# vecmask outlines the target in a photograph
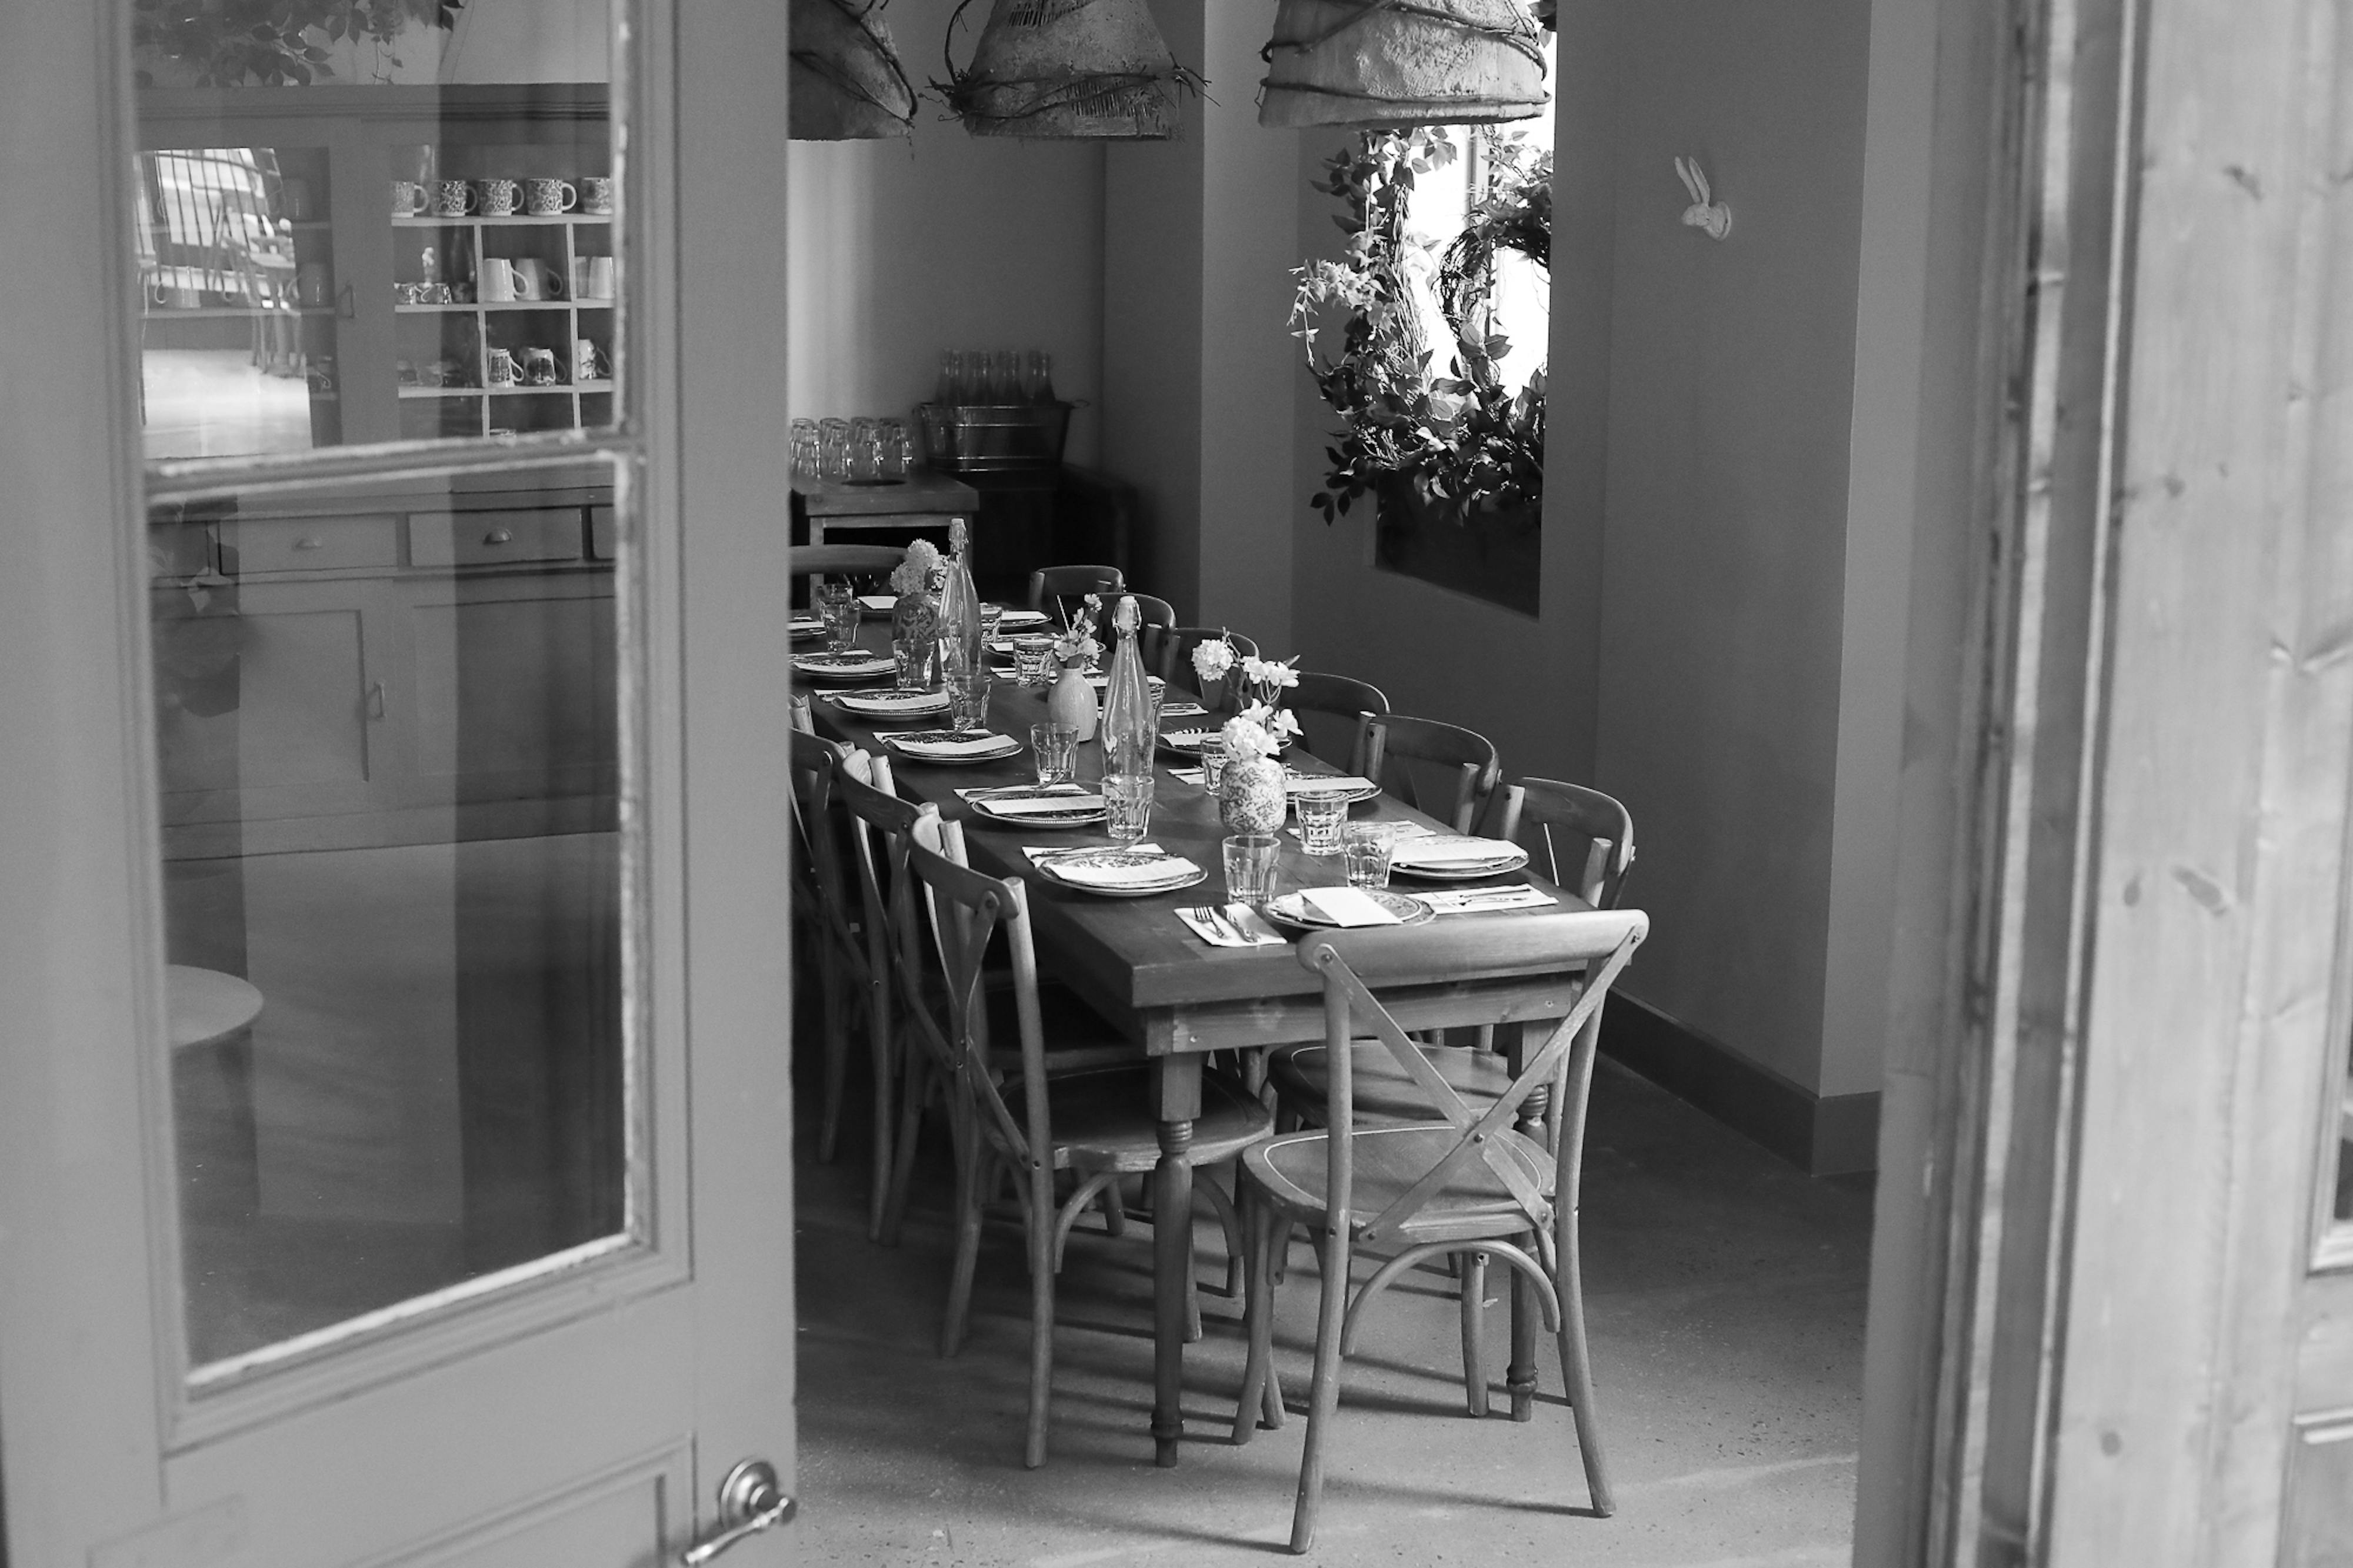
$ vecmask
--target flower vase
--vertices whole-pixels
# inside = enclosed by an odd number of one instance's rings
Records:
[[[901,594],[892,612],[892,651],[913,650],[918,656],[918,668],[902,677],[903,689],[927,689],[937,682],[937,630],[940,605],[936,596],[920,589]]]
[[[1220,819],[1229,833],[1273,835],[1281,830],[1287,810],[1284,765],[1273,757],[1229,760],[1225,766],[1218,793]]]
[[[1091,741],[1096,734],[1099,702],[1080,662],[1064,666],[1049,695],[1047,706],[1049,719],[1054,724],[1074,729],[1081,742]]]

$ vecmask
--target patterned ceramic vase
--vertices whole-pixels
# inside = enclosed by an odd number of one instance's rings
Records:
[[[1280,831],[1287,811],[1284,768],[1279,760],[1271,758],[1229,761],[1225,767],[1219,792],[1220,817],[1229,833],[1272,835]]]
[[[1084,672],[1082,662],[1064,667],[1048,697],[1048,715],[1052,723],[1075,729],[1080,742],[1091,741],[1095,737],[1098,717],[1098,702],[1092,688]]]

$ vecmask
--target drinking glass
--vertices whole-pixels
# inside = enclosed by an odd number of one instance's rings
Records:
[[[1020,685],[1029,689],[1040,689],[1050,684],[1049,667],[1051,660],[1054,638],[1050,635],[1037,634],[1015,637],[1014,642],[1017,674]]]
[[[892,655],[894,662],[894,689],[902,691],[924,690],[929,689],[935,659],[936,641],[930,637],[893,637]]]
[[[949,700],[951,727],[958,731],[978,731],[986,728],[991,679],[987,667],[983,665],[970,668],[959,668],[951,674],[946,682]]]
[[[1155,778],[1151,773],[1109,774],[1103,779],[1103,794],[1107,814],[1107,831],[1112,838],[1123,844],[1132,844],[1146,837],[1153,801]]]
[[[1003,606],[993,603],[983,603],[979,607],[979,616],[982,634],[985,641],[994,641],[997,637],[1004,611]]]
[[[861,618],[861,605],[852,584],[845,579],[831,579],[823,583],[818,591],[818,609],[827,631],[827,646],[832,652],[844,653],[854,647]]]
[[[834,416],[819,423],[819,475],[823,479],[839,482],[847,480],[849,476],[850,430],[848,421]]]
[[[1071,783],[1074,778],[1077,730],[1072,726],[1041,722],[1031,725],[1030,735],[1038,781],[1042,785]]]
[[[1221,737],[1214,737],[1202,743],[1200,750],[1204,791],[1214,795],[1219,791],[1227,759],[1224,742]]]
[[[1224,869],[1229,900],[1244,902],[1254,910],[1261,910],[1273,895],[1280,840],[1270,835],[1235,835],[1223,839]]]
[[[1335,795],[1311,796],[1303,795],[1295,801],[1303,848],[1307,854],[1322,857],[1339,853],[1342,847],[1341,836],[1348,807],[1345,800]]]
[[[1357,889],[1380,889],[1388,886],[1394,836],[1388,824],[1368,823],[1347,826],[1343,836],[1343,852],[1348,884]]]
[[[1017,352],[1009,349],[1001,349],[994,352],[990,360],[990,380],[994,404],[1008,405],[1027,401],[1021,390]]]

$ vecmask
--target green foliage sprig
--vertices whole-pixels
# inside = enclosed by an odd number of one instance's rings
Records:
[[[1315,188],[1342,199],[1346,210],[1335,219],[1349,241],[1343,259],[1312,260],[1300,268],[1291,321],[1321,395],[1345,419],[1324,489],[1311,499],[1328,522],[1392,479],[1410,482],[1425,500],[1461,513],[1472,502],[1511,508],[1541,500],[1546,379],[1540,370],[1520,386],[1507,386],[1497,366],[1512,345],[1490,327],[1487,301],[1499,253],[1513,250],[1549,268],[1552,156],[1504,136],[1487,142],[1492,175],[1466,228],[1439,254],[1406,231],[1406,206],[1418,177],[1451,165],[1461,154],[1445,127],[1365,132],[1355,149],[1335,155]],[[1412,295],[1417,273],[1428,276],[1453,339],[1441,372]],[[1345,311],[1336,354],[1318,356],[1319,315],[1329,309]]]
[[[411,22],[452,30],[464,0],[132,0],[133,44],[191,67],[200,87],[307,85],[332,73],[327,45],[366,37],[386,47]]]

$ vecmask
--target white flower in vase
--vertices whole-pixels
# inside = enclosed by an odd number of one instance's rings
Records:
[[[1205,640],[1195,647],[1191,654],[1194,668],[1203,688],[1219,680],[1232,668],[1237,659],[1236,650],[1227,637],[1222,635],[1216,639]]]

